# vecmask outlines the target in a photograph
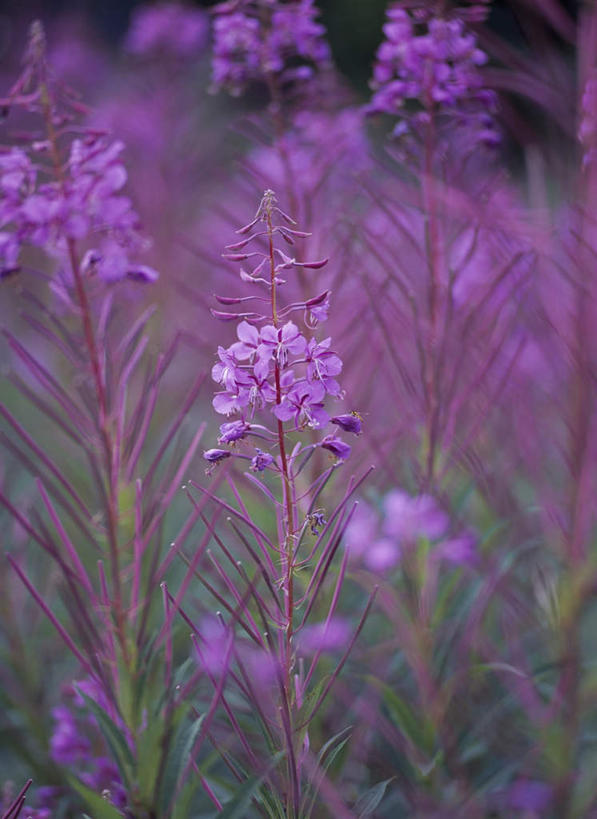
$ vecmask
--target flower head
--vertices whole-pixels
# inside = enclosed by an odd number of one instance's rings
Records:
[[[475,35],[467,29],[464,19],[467,15],[457,10],[449,17],[439,16],[435,13],[408,10],[395,3],[387,10],[387,21],[383,28],[385,37],[378,50],[371,83],[374,93],[368,112],[403,116],[394,134],[399,135],[429,123],[432,116],[442,115],[454,123],[474,128],[478,142],[495,144],[497,137],[491,118],[495,105],[495,95],[485,88],[479,68],[487,62],[487,55],[478,47]]]
[[[319,11],[312,0],[293,0],[285,3],[278,0],[243,0],[232,8],[229,3],[222,3],[214,8],[214,33],[213,86],[215,90],[225,89],[235,96],[241,94],[249,83],[258,81],[267,82],[273,79],[286,83],[303,83],[311,79],[316,69],[330,62],[329,48],[324,38],[325,28],[316,21]]]

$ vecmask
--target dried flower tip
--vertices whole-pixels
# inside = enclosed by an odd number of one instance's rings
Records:
[[[311,533],[315,536],[319,535],[321,529],[326,523],[326,519],[323,510],[320,509],[310,514],[307,518],[307,522],[309,525]]]
[[[203,455],[204,459],[211,463],[216,463],[227,458],[231,457],[232,453],[228,450],[216,449],[212,449],[204,451]]]
[[[324,267],[328,263],[329,259],[325,257],[325,259],[312,262],[294,262],[295,265],[301,267],[311,269],[320,269]]]
[[[321,447],[331,452],[338,460],[343,461],[349,457],[351,453],[351,447],[340,439],[332,435],[327,435],[320,443]]]
[[[251,428],[251,425],[241,420],[230,422],[225,423],[220,426],[220,436],[218,439],[218,443],[222,444],[227,443],[233,443],[239,440],[244,439]]]
[[[257,448],[256,453],[251,462],[251,471],[258,472],[264,471],[265,469],[273,463],[274,459],[272,455],[264,452]]]
[[[143,283],[154,283],[159,277],[159,273],[154,269],[146,265],[137,265],[137,266],[127,271],[126,276],[131,280]]]
[[[342,414],[331,418],[331,422],[339,426],[343,431],[352,433],[356,435],[360,435],[362,431],[362,418],[359,413],[353,411],[353,412],[346,414]]]

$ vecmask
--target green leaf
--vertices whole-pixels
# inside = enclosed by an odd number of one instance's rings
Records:
[[[390,716],[395,724],[412,743],[414,747],[425,752],[428,756],[434,751],[435,730],[431,721],[425,716],[415,714],[409,704],[390,687],[378,682],[383,694],[383,700]]]
[[[169,807],[175,796],[180,779],[189,760],[200,730],[205,714],[188,723],[183,717],[178,728],[175,738],[170,746],[164,774],[160,787],[160,796],[158,803],[161,809],[161,815],[166,815]]]
[[[307,796],[304,802],[304,808],[303,812],[305,819],[311,816],[315,803],[318,792],[326,772],[333,764],[336,759],[343,749],[350,738],[350,735],[344,736],[350,731],[353,726],[349,726],[334,736],[324,744],[318,755],[317,764],[319,770],[314,777],[312,783],[307,792]]]
[[[384,796],[388,785],[393,780],[393,777],[375,785],[359,798],[353,809],[358,819],[372,815],[374,811],[380,803]]]
[[[130,784],[130,777],[131,773],[134,768],[134,760],[132,754],[121,729],[116,725],[105,711],[93,700],[82,691],[75,685],[76,689],[85,702],[89,709],[96,718],[102,733],[112,753],[114,760],[117,764],[122,778],[125,785]]]
[[[153,795],[161,760],[161,747],[164,736],[165,728],[163,720],[158,718],[149,719],[146,730],[141,735],[137,744],[137,769],[140,800],[151,800]]]
[[[260,776],[255,776],[246,781],[239,789],[233,798],[224,805],[223,809],[218,815],[218,819],[246,819],[247,815],[247,810],[258,791],[263,781],[270,771],[279,761],[284,754],[278,753],[272,761],[267,771]]]
[[[93,815],[93,819],[122,819],[122,814],[108,801],[99,794],[89,788],[73,777],[68,777],[68,781],[72,788],[78,792],[88,805]]]

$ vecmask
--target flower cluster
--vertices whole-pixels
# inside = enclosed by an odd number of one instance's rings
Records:
[[[330,50],[324,38],[325,28],[315,20],[319,12],[312,0],[293,0],[285,3],[278,0],[242,0],[238,2],[227,2],[214,7],[214,34],[213,85],[214,90],[225,89],[233,95],[240,95],[250,82],[270,80],[274,76],[284,83],[309,80],[313,76],[315,68],[328,64],[330,60]]]
[[[251,434],[267,439],[271,436],[267,427],[253,422],[259,410],[267,410],[270,419],[279,425],[291,421],[295,431],[307,427],[319,430],[331,422],[345,430],[359,435],[362,422],[357,413],[339,415],[331,418],[324,406],[326,397],[343,398],[337,377],[342,369],[342,360],[331,347],[331,337],[320,340],[306,334],[289,318],[292,313],[303,311],[307,330],[326,318],[330,295],[327,290],[313,299],[293,303],[285,307],[278,308],[276,289],[286,281],[281,276],[293,268],[321,269],[328,261],[301,262],[274,245],[274,240],[281,237],[289,246],[308,235],[293,228],[294,221],[279,209],[273,191],[266,191],[254,220],[238,232],[249,236],[228,247],[226,256],[230,261],[250,262],[250,270],[240,269],[241,280],[268,291],[272,310],[269,316],[258,313],[237,314],[213,310],[214,317],[227,321],[242,318],[236,329],[237,340],[227,348],[218,347],[218,362],[212,367],[212,379],[223,388],[214,395],[213,404],[215,411],[226,416],[239,415],[241,419],[221,425],[220,444],[232,444]],[[350,446],[333,435],[326,435],[319,445],[341,461],[350,455]],[[258,449],[251,461],[253,471],[262,471],[274,463],[274,457]],[[231,450],[213,449],[205,453],[206,460],[215,463],[231,456]],[[265,300],[258,296],[218,298],[225,305]],[[247,250],[248,245],[265,240],[265,249]],[[275,215],[281,216],[284,224],[273,224]],[[265,229],[252,232],[258,223],[264,223]]]
[[[453,536],[449,536],[450,520],[431,495],[412,496],[397,489],[389,492],[383,500],[381,525],[375,508],[362,503],[356,511],[346,531],[346,543],[352,557],[361,560],[372,571],[381,572],[390,569],[399,563],[403,550],[422,538],[435,543],[433,557],[457,565],[474,564],[477,560],[475,536],[468,530]]]
[[[198,55],[206,44],[208,33],[208,24],[206,14],[199,9],[185,6],[175,2],[163,2],[152,5],[143,5],[134,9],[125,43],[126,51],[139,56],[151,56],[155,54],[165,54],[180,57],[193,57]]]
[[[495,107],[495,94],[484,87],[479,67],[486,63],[488,57],[477,45],[476,37],[466,29],[463,19],[457,15],[449,18],[432,15],[427,11],[409,11],[395,4],[387,11],[387,21],[384,27],[385,38],[378,50],[371,85],[375,93],[368,109],[369,113],[384,113],[409,117],[411,127],[425,126],[433,114],[448,115],[461,124],[475,128],[480,143],[495,144],[497,137],[491,114]],[[395,135],[403,135],[410,127],[404,119],[396,126]],[[411,117],[405,109],[414,103],[418,109]]]
[[[129,277],[144,281],[154,281],[158,274],[149,266],[132,263],[130,256],[144,250],[148,243],[140,236],[137,215],[129,198],[121,193],[128,176],[120,158],[124,145],[118,141],[109,141],[104,135],[90,134],[72,141],[68,158],[64,165],[53,169],[55,178],[49,180],[48,171],[40,160],[51,150],[48,142],[37,142],[32,147],[31,156],[19,147],[0,154],[0,270],[5,274],[17,268],[20,248],[24,244],[40,247],[63,262],[67,255],[69,241],[86,241],[88,248],[83,264],[86,273],[96,273],[107,282]]]
[[[89,127],[72,126],[84,109],[53,77],[47,64],[45,37],[41,23],[32,24],[29,47],[23,72],[5,99],[0,100],[0,104],[35,114],[41,119],[44,132],[40,139],[30,134],[26,150],[16,147],[0,150],[0,278],[16,270],[21,246],[32,245],[41,248],[62,263],[65,272],[81,262],[82,273],[96,273],[106,281],[114,281],[127,277],[143,281],[154,281],[158,274],[150,267],[130,260],[149,245],[139,232],[139,220],[130,199],[122,193],[128,176],[120,157],[124,145],[119,141],[111,141],[105,133]],[[84,260],[76,258],[80,246],[87,250]]]
[[[109,757],[107,750],[97,752],[105,747],[95,718],[86,711],[85,702],[79,690],[103,704],[105,699],[100,688],[89,681],[81,681],[67,690],[69,702],[53,708],[54,729],[50,742],[51,757],[57,764],[65,767],[78,775],[82,782],[97,793],[109,794],[113,804],[121,808],[126,806],[127,799],[126,792],[122,785],[117,767]]]

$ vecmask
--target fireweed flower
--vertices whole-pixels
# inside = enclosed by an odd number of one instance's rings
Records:
[[[51,710],[54,726],[50,741],[50,755],[57,764],[65,767],[80,777],[81,781],[98,794],[104,794],[116,807],[125,808],[127,803],[127,794],[121,782],[117,766],[109,757],[95,718],[86,710],[84,701],[74,687],[70,687],[65,691],[69,700]],[[75,684],[85,693],[92,696],[98,703],[107,704],[100,688],[90,680],[84,680]]]
[[[329,516],[317,505],[323,485],[350,455],[351,447],[334,435],[321,433],[331,420],[325,404],[342,393],[334,377],[342,371],[342,361],[333,349],[331,337],[315,339],[310,323],[290,320],[309,311],[308,296],[289,304],[283,300],[284,288],[296,269],[320,270],[328,260],[302,261],[294,245],[309,235],[296,229],[294,221],[280,209],[273,191],[266,190],[253,220],[238,231],[242,239],[227,247],[226,259],[242,265],[239,278],[255,292],[254,297],[215,296],[226,307],[237,305],[250,312],[238,312],[237,339],[226,349],[221,348],[211,377],[222,387],[212,400],[216,412],[238,418],[222,424],[220,442],[231,448],[206,451],[204,457],[213,464],[227,456],[250,462],[250,471],[260,475],[245,475],[266,500],[259,513],[271,512],[271,537],[246,513],[244,501],[231,476],[229,482],[242,511],[233,510],[233,524],[266,583],[263,590],[251,582],[240,561],[233,563],[245,584],[248,603],[213,557],[220,575],[239,603],[238,610],[226,609],[233,619],[220,612],[217,645],[221,657],[223,626],[231,631],[229,676],[273,735],[273,741],[286,751],[284,789],[285,815],[300,815],[303,762],[309,752],[309,738],[305,731],[315,711],[302,712],[321,653],[340,650],[343,655],[328,687],[340,671],[364,623],[376,593],[374,588],[356,631],[335,615],[343,574],[336,583],[325,621],[312,627],[308,620],[339,543],[335,526],[345,527],[349,516],[344,506],[358,484],[351,486],[343,501]],[[271,669],[266,697],[248,671],[254,667]],[[294,580],[298,571],[306,571],[315,566],[301,593]],[[247,524],[258,545],[258,553],[237,527]],[[228,504],[191,480],[191,485],[230,511]],[[265,442],[264,449],[248,450],[246,439],[256,437]],[[235,633],[252,638],[249,654],[242,650]],[[215,317],[230,323],[236,314],[226,311],[212,311]],[[216,539],[228,560],[234,559],[223,538]],[[332,459],[310,458],[321,449],[328,451]],[[329,292],[318,295],[316,305],[329,301]],[[281,241],[293,249],[287,252],[279,247]],[[302,473],[307,489],[296,482]],[[311,461],[315,475],[306,468]],[[258,312],[265,303],[267,312]]]
[[[212,82],[213,90],[225,89],[234,96],[239,96],[251,82],[305,83],[313,77],[315,70],[330,64],[330,50],[324,38],[325,28],[316,21],[319,11],[312,0],[293,0],[285,3],[278,0],[241,0],[237,3],[224,2],[214,7],[214,48]]]
[[[297,430],[307,426],[317,429],[324,428],[331,419],[324,406],[326,394],[336,397],[341,395],[340,387],[334,376],[342,372],[341,358],[331,348],[331,337],[318,342],[314,337],[308,338],[293,321],[285,320],[286,308],[279,309],[274,291],[283,285],[279,272],[293,268],[319,269],[326,261],[300,262],[271,244],[272,278],[269,283],[262,275],[269,258],[269,251],[243,251],[250,245],[255,245],[264,239],[264,233],[255,227],[261,222],[271,223],[271,238],[306,235],[292,229],[292,221],[279,210],[273,193],[267,190],[253,223],[239,231],[245,238],[228,248],[227,259],[244,263],[250,259],[253,266],[250,274],[241,269],[241,279],[274,292],[272,316],[257,314],[253,321],[241,320],[236,327],[237,340],[228,348],[218,348],[218,361],[212,369],[212,379],[225,388],[213,398],[214,410],[225,415],[241,414],[241,420],[222,425],[220,443],[232,443],[251,433],[250,421],[258,411],[265,410],[276,422],[292,422]],[[350,447],[329,435],[329,441],[322,445],[343,461],[349,455]],[[226,450],[209,450],[203,456],[212,463],[224,459]],[[258,469],[269,456],[261,455],[253,459],[253,469]],[[293,309],[306,309],[307,301],[292,305]],[[283,220],[275,225],[271,218],[277,215]]]
[[[463,19],[467,10],[458,9],[447,18],[439,8],[407,9],[397,2],[388,9],[384,32],[385,38],[378,50],[371,83],[374,94],[367,110],[371,113],[382,113],[402,117],[394,132],[397,137],[407,132],[426,128],[435,116],[443,116],[451,122],[474,130],[478,142],[493,145],[497,139],[491,116],[495,108],[495,95],[485,88],[479,68],[487,62],[487,55],[478,47],[475,35],[467,29]],[[414,104],[415,113],[409,113]]]
[[[71,136],[70,124],[78,112],[69,99],[55,85],[45,60],[45,41],[41,26],[35,24],[25,70],[2,104],[9,107],[18,106],[42,116],[46,129],[43,139],[32,139],[27,149],[11,149],[0,153],[0,270],[9,271],[18,266],[19,249],[25,244],[39,247],[56,259],[64,270],[72,266],[74,242],[85,252],[80,269],[86,276],[97,275],[107,283],[128,277],[140,281],[154,281],[158,274],[151,268],[136,262],[136,256],[147,249],[150,243],[141,236],[139,220],[130,199],[122,192],[128,177],[120,156],[125,145],[92,128],[76,129],[76,136]]]

